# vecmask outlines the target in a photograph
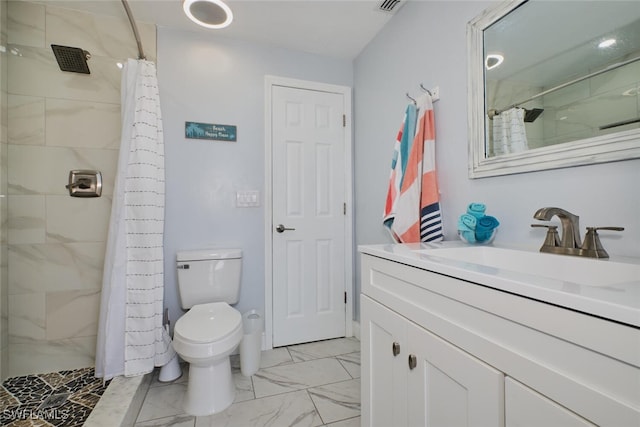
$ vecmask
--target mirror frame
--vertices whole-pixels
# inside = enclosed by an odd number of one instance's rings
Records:
[[[487,158],[486,151],[487,122],[484,74],[484,54],[483,31],[491,25],[528,0],[509,0],[487,9],[467,24],[468,84],[468,168],[469,178],[479,178],[585,165],[640,158],[640,129],[635,129],[533,149],[525,152]]]

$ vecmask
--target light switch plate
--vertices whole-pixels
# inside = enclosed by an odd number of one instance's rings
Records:
[[[236,207],[260,207],[260,202],[259,191],[255,190],[247,190],[243,191],[236,191]]]

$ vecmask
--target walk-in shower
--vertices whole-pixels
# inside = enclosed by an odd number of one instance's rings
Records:
[[[126,58],[139,56],[123,9],[112,14],[87,12],[81,8],[86,2],[77,2],[79,9],[63,8],[55,2],[1,0],[4,10],[0,16],[0,29],[11,42],[0,60],[0,123],[7,133],[0,144],[5,161],[0,167],[0,215],[2,221],[0,245],[4,262],[0,269],[0,324],[2,332],[0,354],[0,425],[82,425],[81,417],[108,417],[99,425],[122,425],[110,419],[115,416],[135,418],[143,399],[132,399],[137,391],[146,392],[147,378],[118,378],[107,384],[95,376],[94,366],[97,317],[106,233],[93,223],[105,224],[105,212],[109,213],[111,192],[120,136],[120,70],[114,65]],[[64,186],[69,169],[84,171],[102,169],[107,181],[107,198],[69,198]],[[71,190],[89,190],[93,181],[81,176],[69,186]],[[144,36],[155,41],[154,25],[143,24]],[[40,171],[37,179],[28,179],[33,169]],[[88,226],[78,224],[88,218]],[[150,54],[155,58],[155,43]]]

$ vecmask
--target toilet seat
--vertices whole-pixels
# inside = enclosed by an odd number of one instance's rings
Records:
[[[241,316],[239,312],[224,302],[218,302],[214,303],[194,305],[186,314],[179,318],[174,329],[174,334],[180,335],[184,341],[195,344],[204,344],[222,340],[233,333],[234,331],[241,322]]]
[[[226,357],[239,345],[243,335],[241,314],[235,309],[223,302],[194,305],[187,313],[178,319],[174,328],[173,347],[182,358],[190,363],[206,363],[206,359]]]

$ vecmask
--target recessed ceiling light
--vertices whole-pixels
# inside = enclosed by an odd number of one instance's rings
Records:
[[[227,27],[233,21],[233,14],[230,8],[221,0],[183,0],[183,9],[188,18],[197,24],[206,28],[215,29],[221,29]]]
[[[504,59],[503,55],[499,54],[488,54],[485,61],[485,65],[487,70],[490,70],[499,66],[504,60]]]
[[[613,39],[608,39],[603,41],[599,43],[598,47],[601,48],[605,48],[610,47],[616,44],[616,39],[611,38]]]

